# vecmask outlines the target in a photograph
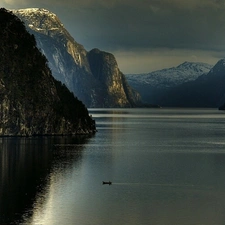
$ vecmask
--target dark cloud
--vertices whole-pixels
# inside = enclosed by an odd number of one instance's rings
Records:
[[[136,1],[129,0],[123,2],[114,0],[109,4],[104,1],[98,0],[93,5],[93,1],[77,1],[73,4],[69,1],[72,7],[68,8],[66,6],[61,19],[65,22],[75,38],[77,36],[80,41],[84,38],[83,44],[89,48],[97,46],[111,50],[112,49],[151,48],[160,48],[164,47],[171,48],[184,48],[212,50],[225,50],[225,17],[224,10],[225,8],[224,1],[191,0],[187,1],[175,0],[162,0]],[[62,14],[60,11],[56,14]]]
[[[115,52],[134,52],[138,49],[139,54],[143,49],[143,52],[149,49],[169,49],[185,52],[188,49],[193,51],[218,52],[221,56],[225,50],[225,0],[141,0],[112,0],[108,1],[104,0],[45,0],[3,0],[3,6],[18,8],[33,7],[44,7],[56,13],[72,35],[77,41],[85,46],[88,50],[95,47],[105,50]]]

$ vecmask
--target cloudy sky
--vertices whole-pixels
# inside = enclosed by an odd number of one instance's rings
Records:
[[[175,66],[185,61],[204,62],[214,64],[220,59],[225,57],[225,0],[1,0],[0,6],[9,9],[28,8],[32,7],[45,8],[57,14],[60,19],[66,28],[78,43],[82,44],[88,50],[96,48],[113,53],[116,57],[117,61],[122,72],[127,73],[140,73],[153,71],[159,69]]]

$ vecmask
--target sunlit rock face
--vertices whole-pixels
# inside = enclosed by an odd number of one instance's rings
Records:
[[[130,100],[128,95],[132,96],[133,95],[128,92],[132,91],[131,89],[126,82],[124,75],[121,72],[118,67],[118,65],[115,58],[112,54],[98,50],[99,49],[92,49],[88,54],[88,58],[90,65],[90,66],[92,73],[97,80],[102,84],[104,91],[104,95],[102,96],[106,105],[104,106],[109,107],[111,106],[116,107],[126,107],[135,106],[135,103],[136,99],[134,98],[130,98]]]
[[[25,24],[30,33],[34,34],[39,47],[47,58],[54,77],[62,82],[88,107],[132,107],[140,105],[140,97],[137,92],[131,89],[127,83],[125,78],[119,70],[114,56],[108,53],[104,53],[102,60],[95,60],[93,56],[99,57],[95,50],[89,52],[85,50],[83,46],[78,43],[74,40],[55,14],[43,9],[33,8],[35,9],[27,9],[15,10],[13,11]],[[105,69],[99,69],[100,72],[96,75],[97,67]]]
[[[0,88],[0,136],[19,136],[42,135],[54,135],[86,133],[93,133],[95,130],[95,125],[86,108],[69,90],[58,81],[54,79],[48,66],[46,58],[37,48],[34,36],[28,33],[22,22],[14,15],[4,9],[0,9]]]

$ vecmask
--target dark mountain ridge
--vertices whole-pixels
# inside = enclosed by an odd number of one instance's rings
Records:
[[[46,57],[38,50],[34,35],[29,34],[20,19],[5,9],[0,9],[0,99],[0,135],[6,136],[22,135],[20,136],[35,135],[49,135],[91,133],[95,132],[95,124],[83,103],[76,98],[64,85],[54,79],[48,66]]]
[[[165,106],[186,107],[218,107],[222,105],[225,101],[225,88],[224,90],[225,82],[225,59],[220,59],[216,64],[208,73],[198,77],[196,80],[184,83],[173,88],[166,93],[160,100],[161,105]]]
[[[168,90],[172,89],[177,86],[187,82],[196,80],[200,76],[209,72],[212,67],[211,65],[204,63],[188,62],[184,62],[176,67],[168,68],[160,70],[145,74],[135,74],[125,75],[130,85],[134,88],[140,93],[142,98],[144,102],[149,103],[158,104],[162,104],[161,100],[162,96],[166,95]]]

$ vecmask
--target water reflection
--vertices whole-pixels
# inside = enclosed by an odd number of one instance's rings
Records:
[[[9,217],[7,224],[15,218],[23,224],[42,225],[69,224],[91,225],[107,224],[114,225],[135,224],[144,225],[148,224],[161,225],[181,224],[185,225],[196,224],[213,225],[211,224],[224,225],[225,217],[224,211],[225,207],[225,158],[224,141],[225,131],[224,127],[225,117],[217,110],[189,110],[183,109],[178,112],[174,110],[144,110],[125,109],[131,114],[119,114],[123,110],[101,117],[101,111],[97,111],[97,115],[93,114],[99,131],[94,138],[81,140],[71,139],[16,139],[3,144],[4,139],[0,139],[1,162],[1,178],[5,186],[1,190],[1,204],[2,223]],[[102,180],[110,180],[114,183],[110,186],[102,185]],[[7,203],[10,196],[15,199]],[[14,204],[18,207],[13,209],[9,208]],[[10,183],[16,186],[10,188]],[[24,193],[28,194],[27,201]]]
[[[38,197],[38,204],[43,204],[44,199],[43,195],[50,186],[51,181],[62,176],[65,170],[76,165],[81,158],[83,145],[89,141],[87,137],[39,137],[37,138],[1,138],[0,141],[0,224],[16,224],[23,221],[22,214],[26,215],[23,217],[28,217],[32,216],[33,208],[36,207],[35,203]]]

